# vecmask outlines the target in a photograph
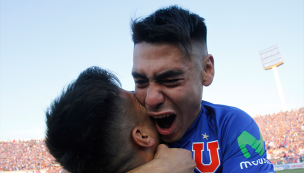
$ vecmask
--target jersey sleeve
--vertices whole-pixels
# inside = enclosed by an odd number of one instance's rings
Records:
[[[222,149],[223,155],[223,173],[234,172],[232,173],[251,172],[274,172],[274,167],[272,163],[268,160],[265,148],[265,143],[261,134],[258,126],[252,118],[245,112],[235,108],[228,112],[222,118],[218,120],[220,129],[218,133],[220,137],[221,144],[220,145]]]

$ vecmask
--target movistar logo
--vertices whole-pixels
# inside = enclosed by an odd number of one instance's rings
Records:
[[[246,131],[244,131],[238,136],[237,141],[238,139],[238,144],[243,154],[246,158],[250,158],[252,156],[249,153],[249,152],[246,147],[246,145],[250,145],[255,151],[256,152],[261,156],[264,154],[264,144],[262,135],[260,132],[260,140],[258,140],[249,133]]]
[[[249,167],[250,165],[250,167],[254,165],[255,166],[259,165],[260,164],[266,164],[264,163],[272,164],[270,161],[264,158],[260,158],[262,159],[259,159],[255,161],[250,161],[252,162],[247,161],[241,162],[240,165],[241,169],[243,169],[243,164],[245,167],[245,168]]]

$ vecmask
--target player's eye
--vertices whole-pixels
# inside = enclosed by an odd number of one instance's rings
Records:
[[[148,80],[140,79],[136,79],[134,80],[135,82],[136,87],[144,87],[148,84]]]
[[[170,79],[166,80],[162,80],[161,83],[164,85],[168,87],[173,87],[179,85],[179,84],[181,80],[179,79]]]
[[[174,83],[179,81],[179,79],[172,79],[168,80],[164,80],[163,83]]]

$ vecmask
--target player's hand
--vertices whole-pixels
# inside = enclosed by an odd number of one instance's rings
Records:
[[[148,173],[193,173],[196,166],[196,164],[192,158],[192,153],[189,151],[185,149],[175,148],[169,148],[164,144],[160,144],[157,149],[156,153],[153,160],[132,170],[131,170],[127,173],[143,173],[141,172]]]
[[[185,149],[177,148],[169,148],[164,144],[160,144],[157,149],[154,159],[156,161],[157,159],[159,163],[161,163],[162,168],[164,168],[163,172],[178,173],[193,173],[196,166],[196,162],[192,159],[192,155],[191,151]]]

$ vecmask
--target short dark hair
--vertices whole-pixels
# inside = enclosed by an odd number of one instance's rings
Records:
[[[181,43],[185,49],[188,54],[188,50],[191,45],[191,41],[197,41],[207,43],[207,29],[203,18],[195,14],[174,5],[166,8],[160,9],[156,11],[147,17],[142,19],[136,19],[131,21],[132,37],[134,44],[140,43],[144,41],[150,43]]]
[[[131,137],[131,130],[128,136],[120,126],[121,123],[126,124],[128,117],[125,112],[119,94],[120,83],[117,77],[111,73],[98,67],[90,67],[81,73],[77,79],[69,85],[66,90],[63,90],[61,95],[56,99],[53,102],[46,112],[46,122],[47,128],[45,141],[49,151],[60,164],[67,170],[74,173],[116,172],[119,168],[132,154],[132,150],[125,151],[128,147],[121,140]],[[120,153],[124,154],[123,158]],[[131,152],[128,154],[125,152]]]

